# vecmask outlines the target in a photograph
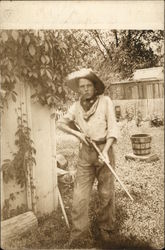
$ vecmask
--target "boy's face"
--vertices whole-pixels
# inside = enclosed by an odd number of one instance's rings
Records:
[[[80,97],[81,97],[85,99],[89,99],[93,97],[95,93],[95,89],[94,85],[90,80],[83,78],[81,79],[79,79],[79,89]]]

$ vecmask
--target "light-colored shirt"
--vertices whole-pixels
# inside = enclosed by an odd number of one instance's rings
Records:
[[[66,123],[66,124],[72,121],[73,121],[78,124],[78,125],[85,134],[89,136],[92,140],[99,141],[105,140],[111,137],[117,139],[118,135],[118,129],[115,115],[114,110],[113,104],[110,98],[107,96],[100,95],[98,98],[99,98],[97,106],[95,112],[88,118],[90,119],[84,119],[84,111],[80,103],[80,100],[76,102],[70,107],[68,111],[59,121],[59,123]]]

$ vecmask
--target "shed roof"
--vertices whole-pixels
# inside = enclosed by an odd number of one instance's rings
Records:
[[[153,68],[149,68],[139,69],[135,70],[134,74],[133,75],[133,80],[147,79],[150,78],[163,79],[164,75],[163,71],[163,67],[151,67]]]
[[[150,81],[155,80],[163,80],[164,78],[164,72],[163,67],[154,67],[150,68],[147,68],[135,70],[134,74],[133,75],[132,79],[128,79],[119,81],[112,82],[112,84],[120,84],[129,83],[133,82],[132,83],[140,81],[144,81],[143,82],[150,80]]]

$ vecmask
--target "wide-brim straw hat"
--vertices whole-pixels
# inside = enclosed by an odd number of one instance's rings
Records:
[[[68,75],[67,79],[67,83],[68,87],[74,91],[75,92],[79,92],[79,79],[80,79],[84,78],[89,80],[93,83],[96,90],[97,90],[97,94],[101,95],[104,91],[105,87],[103,83],[92,70],[93,69],[84,68],[78,71],[72,72],[72,73]]]

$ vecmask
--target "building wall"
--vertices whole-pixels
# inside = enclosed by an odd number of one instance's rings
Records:
[[[15,109],[19,108],[20,102],[23,103],[23,112],[27,114],[28,125],[31,129],[31,138],[34,142],[34,146],[36,150],[36,165],[33,166],[33,173],[35,188],[36,186],[35,192],[32,198],[32,191],[31,187],[27,186],[27,188],[20,188],[20,185],[17,185],[15,181],[11,180],[7,185],[4,181],[2,171],[1,174],[1,209],[3,209],[4,201],[9,198],[10,194],[12,193],[16,194],[16,200],[11,202],[11,209],[16,209],[18,205],[25,204],[28,210],[32,208],[32,203],[35,202],[35,212],[41,215],[45,213],[49,213],[56,209],[58,200],[57,191],[56,159],[56,149],[55,144],[56,136],[55,123],[55,119],[51,117],[52,111],[48,109],[48,108],[36,103],[33,103],[31,99],[31,89],[26,85],[22,83],[16,85],[16,91],[18,95],[16,103],[9,99],[8,108],[5,107],[2,113],[1,124],[2,124],[1,139],[2,137],[1,152],[1,165],[5,159],[13,160],[12,152],[17,152],[17,148],[14,143],[15,139],[15,133],[17,129],[17,117]]]
[[[53,156],[57,153],[53,151],[52,141],[56,130],[52,131],[52,126],[50,117],[51,111],[47,108],[35,103],[36,104],[32,104],[32,119],[33,139],[35,143],[35,147],[37,152],[36,155],[36,160],[37,164],[35,168],[35,182],[36,186],[37,204],[37,212],[41,213],[46,213],[50,212],[55,209],[57,200],[56,193],[56,184],[55,168],[56,168]]]
[[[17,115],[16,111],[17,109],[17,112],[21,102],[23,102],[22,96],[21,93],[21,85],[17,84],[15,91],[16,91],[18,95],[15,103],[12,99],[8,99],[8,106],[5,105],[2,112],[1,113],[1,147],[1,166],[4,162],[4,160],[8,159],[12,160],[13,158],[13,153],[17,153],[17,148],[15,144],[15,138],[16,140],[15,134],[17,130]],[[19,207],[23,205],[27,207],[26,191],[24,187],[22,188],[17,184],[15,180],[11,180],[6,183],[4,180],[2,172],[1,173],[1,209],[3,209],[5,204],[5,200],[9,199],[11,194],[14,194],[15,198],[12,202],[12,200],[9,201],[10,209],[10,210],[15,209],[16,209],[18,205]]]

